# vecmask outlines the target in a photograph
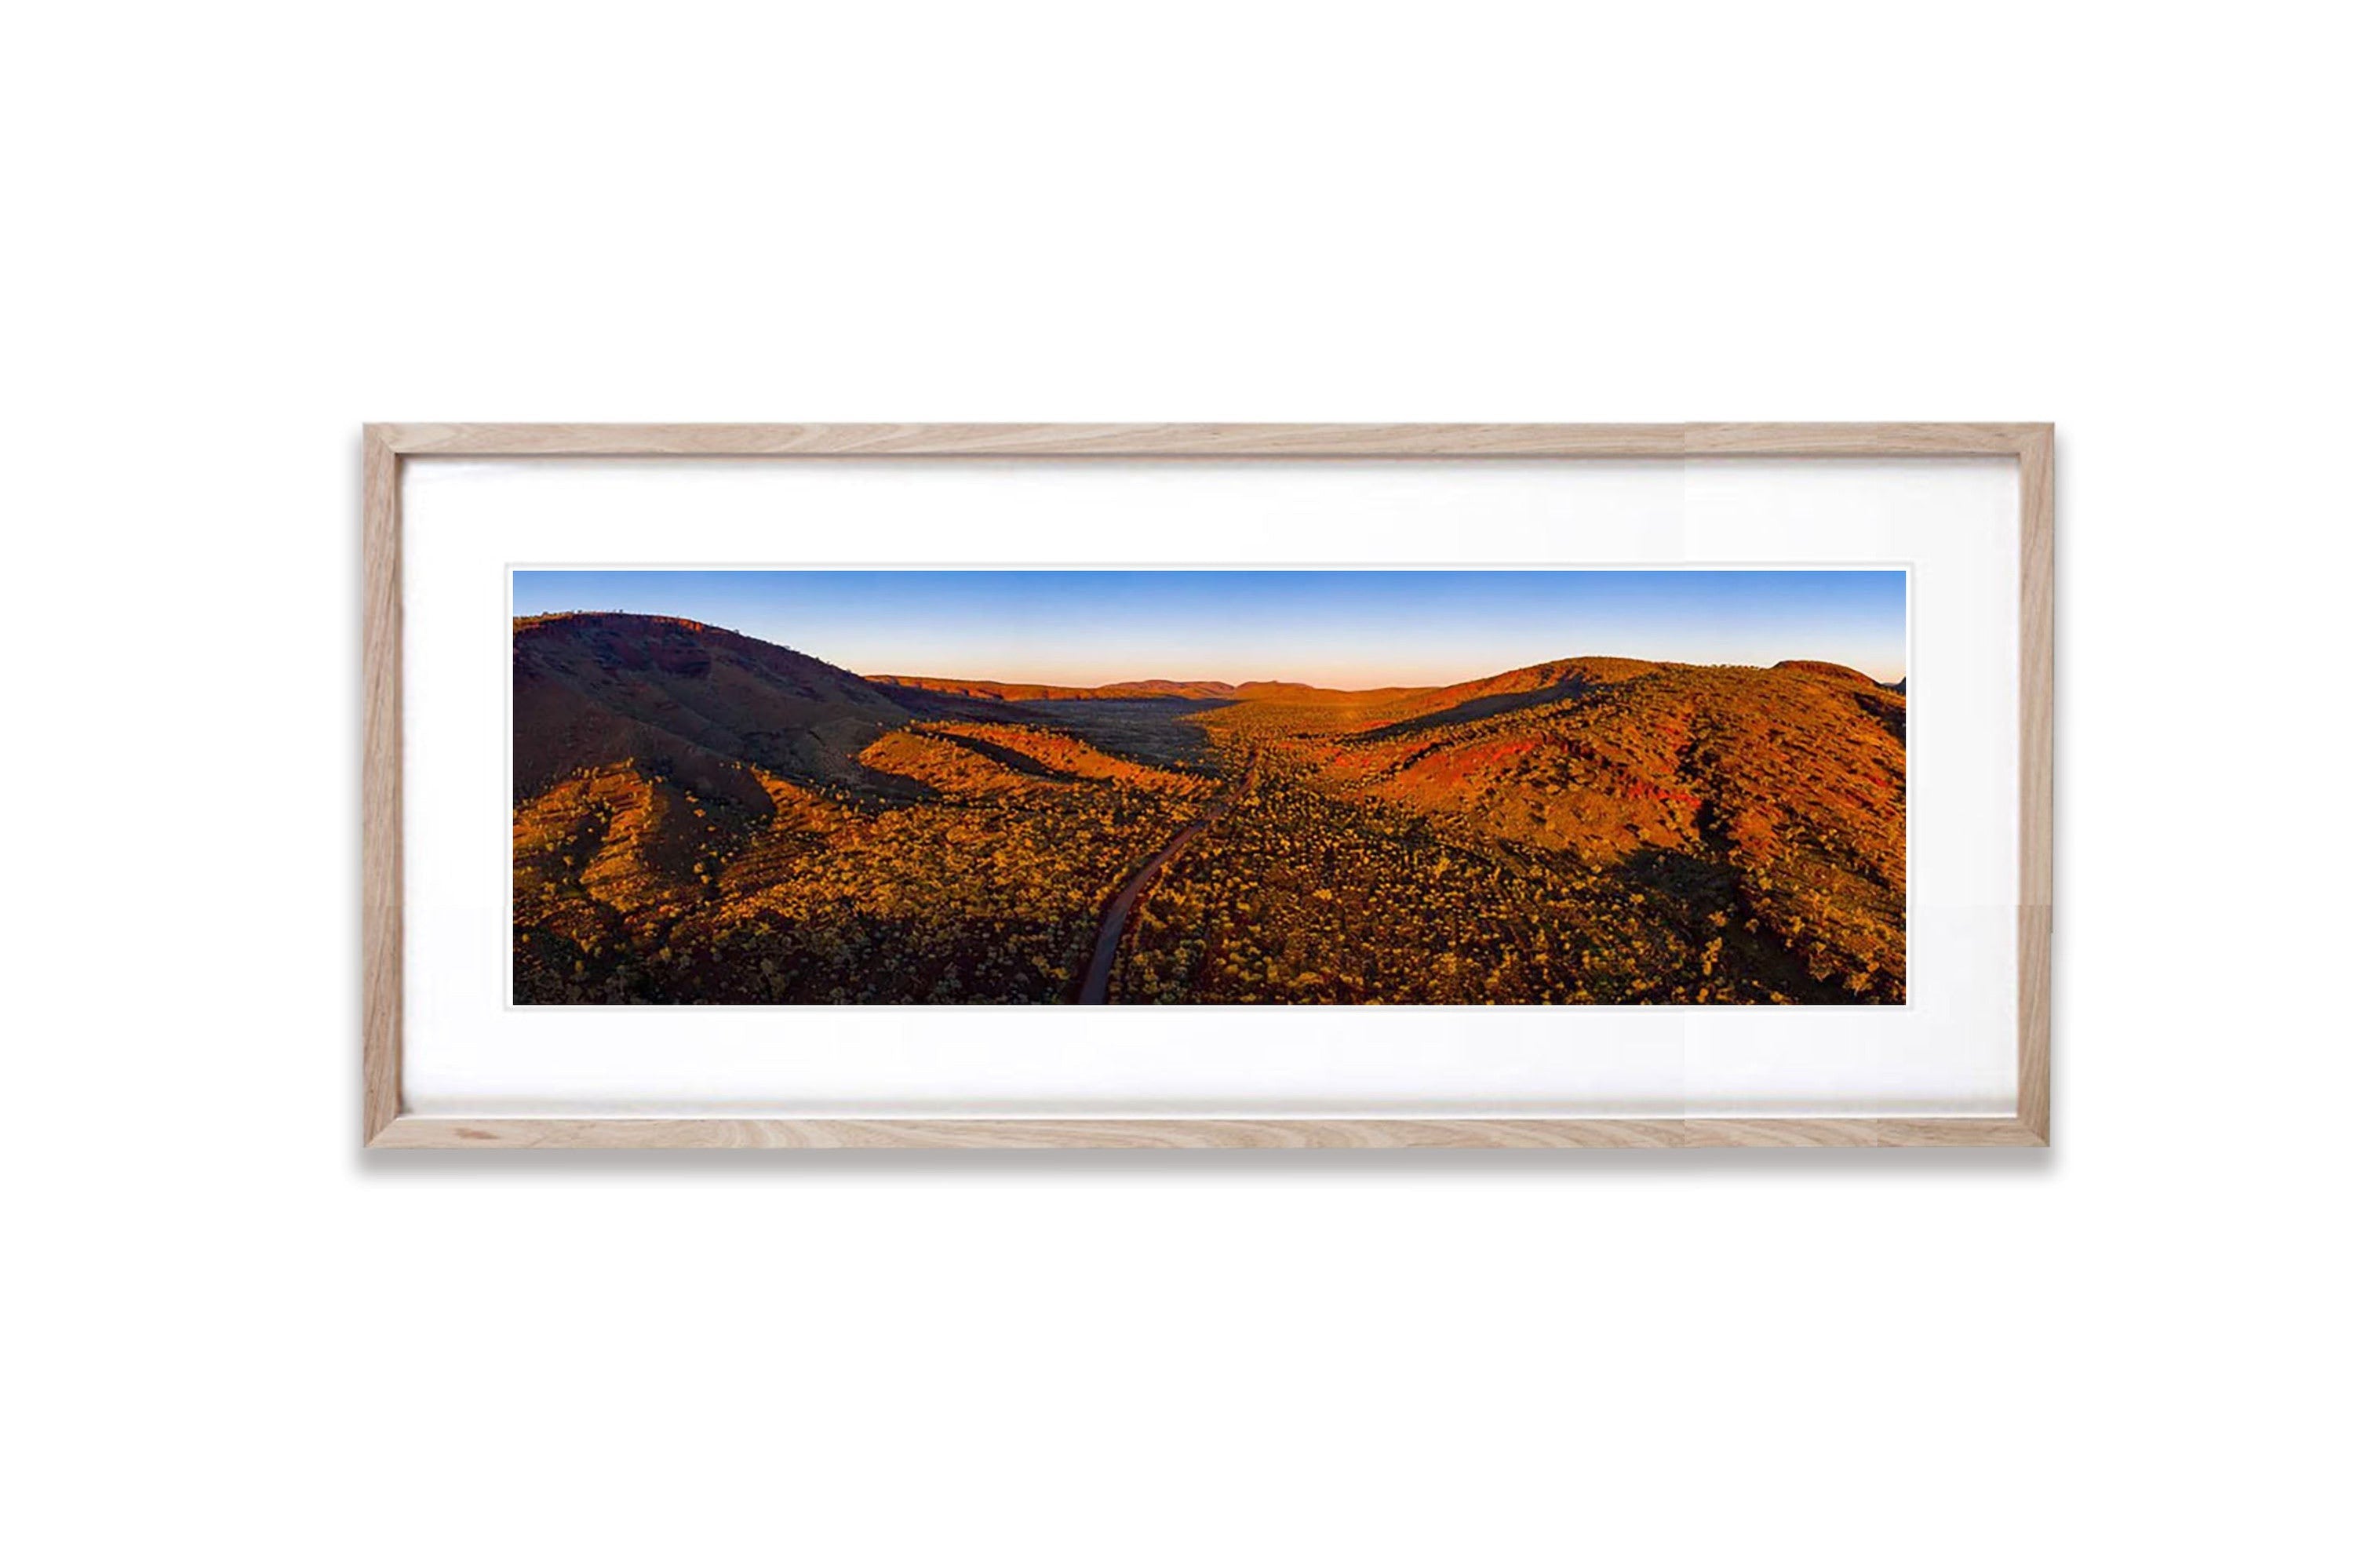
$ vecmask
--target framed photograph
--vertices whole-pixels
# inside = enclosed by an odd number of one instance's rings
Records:
[[[378,1148],[2047,1145],[2050,1134],[2053,435],[2046,424],[1808,426],[369,426],[364,432],[364,1141]]]

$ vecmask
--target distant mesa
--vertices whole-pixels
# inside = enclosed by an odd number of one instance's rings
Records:
[[[1232,698],[1240,689],[1225,681],[1153,679],[1086,687],[903,675],[878,674],[865,678],[877,686],[904,688],[992,701],[1018,701],[1171,698],[1195,700]]]
[[[1341,689],[1317,687],[1299,682],[1256,680],[1241,683],[1234,689],[1236,697],[1241,700],[1333,704],[1377,702],[1410,696],[1430,689],[1410,687],[1394,687],[1361,689]]]

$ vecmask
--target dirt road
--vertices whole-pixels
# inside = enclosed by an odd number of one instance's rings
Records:
[[[1104,909],[1095,947],[1077,1001],[1082,1005],[1108,1003],[1108,986],[1124,928],[1154,879],[1191,840],[1223,818],[1256,784],[1259,759],[1254,752],[1241,778],[1198,816],[1185,824],[1160,849],[1130,876]]]

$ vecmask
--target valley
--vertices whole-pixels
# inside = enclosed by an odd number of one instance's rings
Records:
[[[612,613],[524,616],[514,637],[514,999],[521,1004],[1900,1004],[1905,994],[1905,694],[1840,666],[1807,661],[1766,668],[1566,658],[1449,687],[1336,691],[1288,683],[1157,680],[1088,688],[933,676],[860,677],[813,657],[689,619]]]

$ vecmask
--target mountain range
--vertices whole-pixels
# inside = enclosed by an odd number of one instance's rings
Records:
[[[1795,659],[1766,670],[1600,657],[1558,658],[1451,686],[1345,693],[1275,681],[1134,680],[1089,688],[911,675],[860,676],[807,654],[688,619],[586,612],[522,618],[513,628],[516,977],[518,1001],[1049,1001],[1071,999],[1115,891],[1219,798],[1218,826],[1153,874],[1133,926],[1113,929],[1115,999],[1180,1001],[1902,1001],[1905,696],[1843,666]]]

